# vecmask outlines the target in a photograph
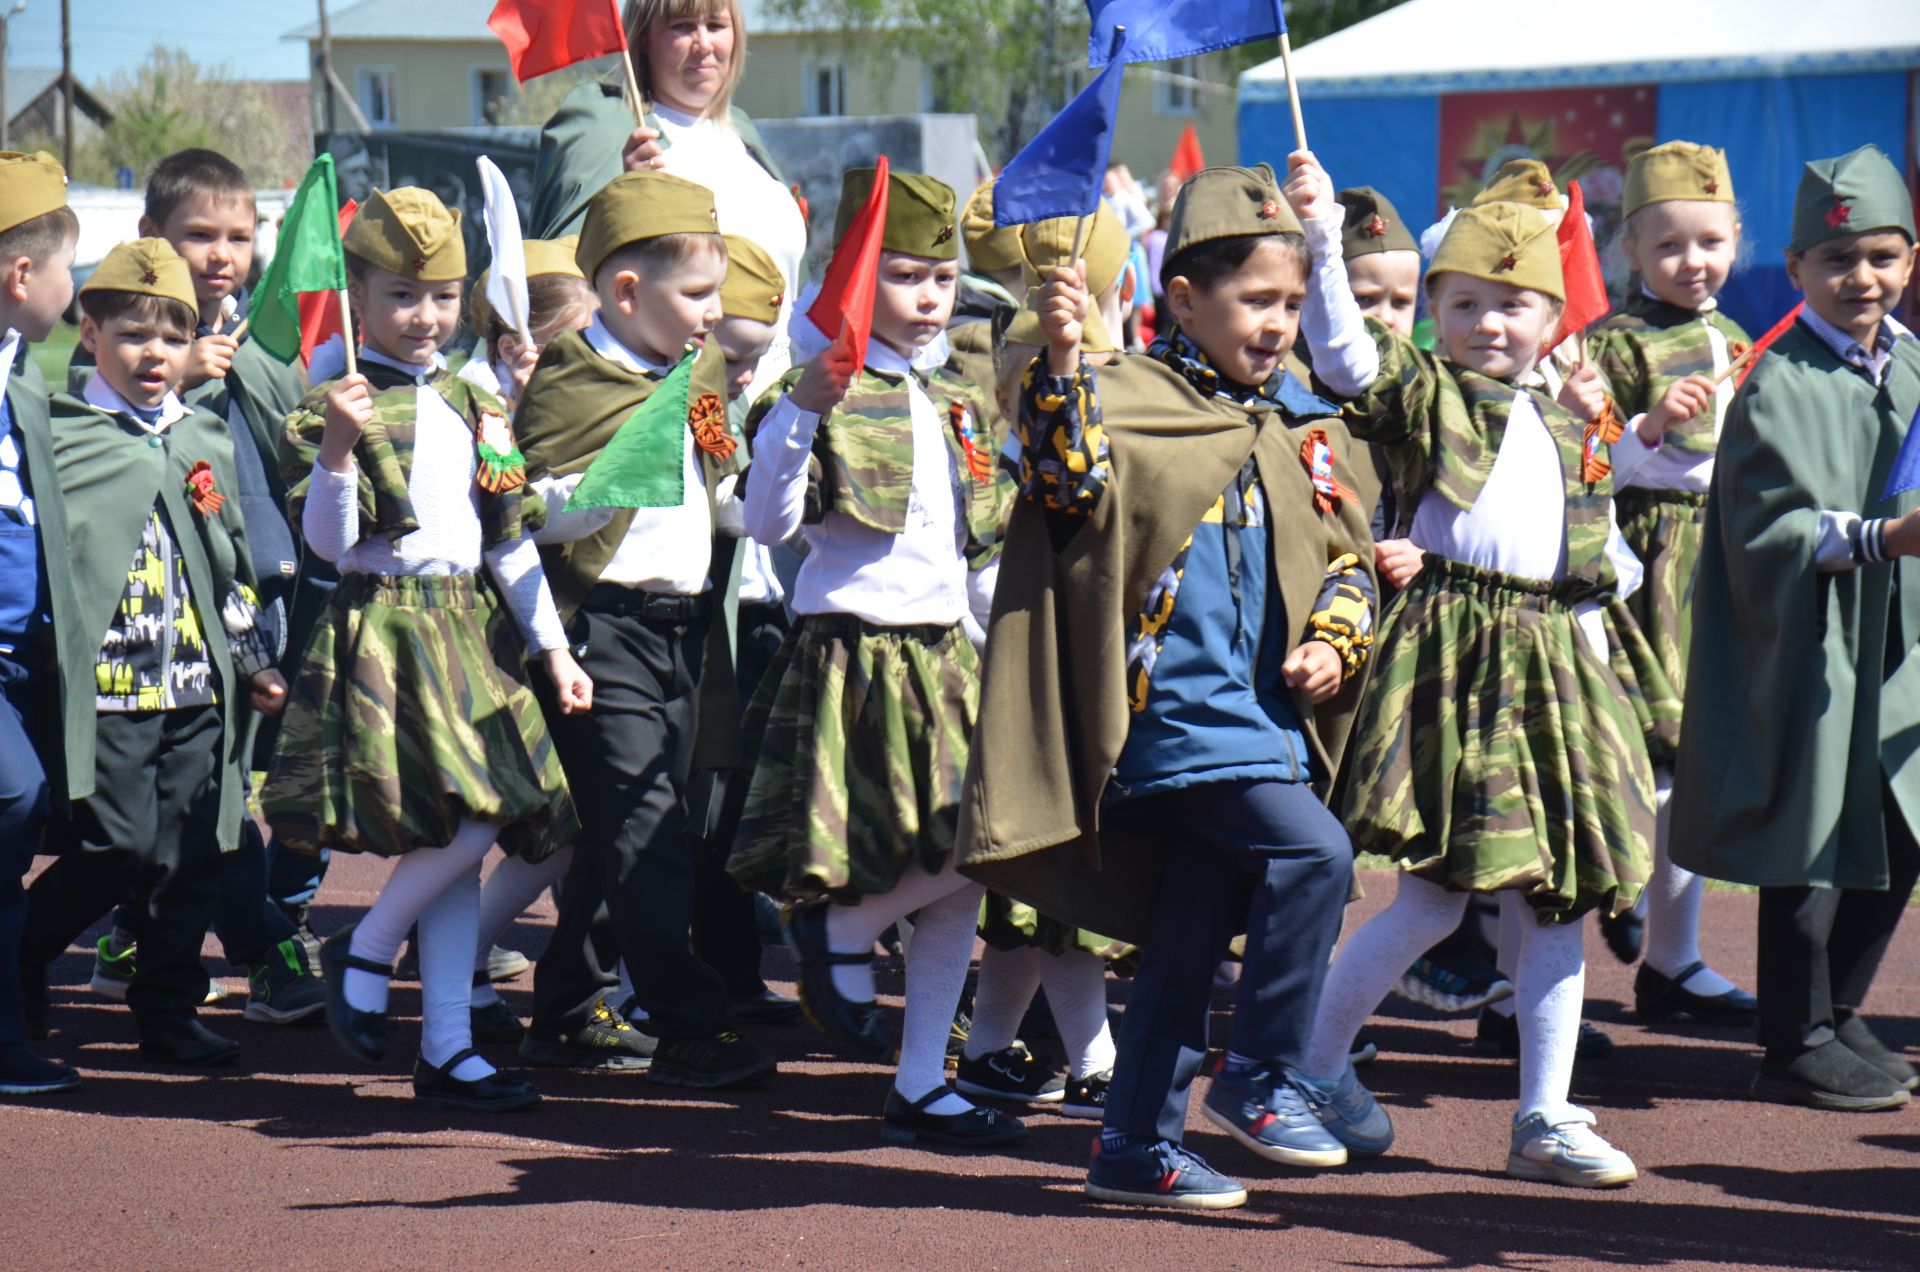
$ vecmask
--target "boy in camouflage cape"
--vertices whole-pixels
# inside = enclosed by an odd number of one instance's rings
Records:
[[[429,190],[374,191],[343,240],[365,371],[321,385],[286,423],[281,455],[293,519],[309,551],[336,565],[342,575],[305,654],[262,800],[274,832],[291,849],[312,853],[323,847],[399,858],[373,907],[322,945],[330,1028],[349,1053],[369,1064],[383,1060],[392,1040],[387,1001],[392,960],[417,922],[423,1014],[413,1098],[424,1106],[486,1112],[524,1107],[539,1098],[524,1076],[499,1072],[472,1049],[469,997],[482,859],[493,844],[537,861],[569,842],[578,826],[559,761],[523,672],[531,648],[577,710],[590,707],[592,686],[571,658],[529,530],[541,508],[523,497],[525,465],[499,399],[449,372],[439,351],[458,326],[465,255],[458,221]]]
[[[755,697],[751,717],[766,728],[729,870],[738,881],[808,903],[792,916],[788,933],[800,957],[802,999],[816,1023],[878,1058],[895,1051],[874,999],[870,965],[874,941],[896,919],[916,915],[907,971],[905,1027],[881,1129],[885,1139],[987,1149],[1026,1137],[1020,1122],[969,1103],[945,1081],[946,1043],[971,956],[982,889],[954,870],[954,826],[978,700],[978,659],[963,622],[982,618],[996,566],[1000,499],[978,389],[948,372],[943,338],[958,278],[954,192],[933,177],[890,173],[870,342],[861,367],[844,334],[756,403],[748,425],[757,449],[745,496],[746,528],[760,542],[785,542],[805,523],[810,548],[791,595],[799,620]],[[874,192],[875,169],[853,169],[844,175],[835,250],[858,252],[847,230]],[[801,317],[796,334],[806,338],[813,324]]]
[[[1632,266],[1632,281],[1621,311],[1600,324],[1589,337],[1589,354],[1607,381],[1627,432],[1617,447],[1616,504],[1621,533],[1647,571],[1642,587],[1613,606],[1643,634],[1675,699],[1683,698],[1694,574],[1706,522],[1706,500],[1718,435],[1736,385],[1725,373],[1751,344],[1746,332],[1720,311],[1715,298],[1735,262],[1741,229],[1724,152],[1684,141],[1665,143],[1634,157],[1626,177],[1623,244]],[[1670,862],[1668,805],[1679,721],[1664,719],[1647,736],[1658,798],[1653,875],[1641,901],[1649,934],[1645,961],[1634,978],[1636,1011],[1649,1022],[1679,1017],[1721,1026],[1751,1023],[1756,1001],[1706,965],[1696,941],[1704,881]]]
[[[1429,355],[1375,323],[1379,374],[1344,412],[1355,434],[1394,451],[1395,470],[1420,476],[1409,536],[1427,552],[1426,566],[1387,609],[1373,684],[1358,720],[1340,807],[1358,849],[1393,857],[1404,869],[1395,901],[1346,940],[1327,979],[1305,1068],[1346,1122],[1348,1107],[1375,1114],[1347,1059],[1356,1031],[1418,955],[1457,926],[1470,892],[1496,892],[1520,939],[1514,952],[1521,1091],[1506,1168],[1512,1176],[1584,1186],[1622,1185],[1636,1177],[1631,1160],[1592,1131],[1593,1115],[1567,1102],[1585,978],[1579,919],[1590,910],[1630,908],[1648,873],[1653,783],[1639,727],[1611,666],[1602,608],[1638,571],[1612,526],[1609,446],[1618,434],[1596,372],[1587,366],[1568,376],[1557,401],[1527,384],[1545,341],[1558,322],[1563,294],[1557,239],[1546,217],[1527,204],[1490,201],[1457,213],[1435,255],[1426,282],[1444,351]]]

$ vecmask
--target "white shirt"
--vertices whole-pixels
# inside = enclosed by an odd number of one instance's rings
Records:
[[[822,523],[807,527],[809,550],[794,585],[792,605],[799,614],[850,613],[880,626],[954,625],[970,614],[969,572],[964,550],[968,530],[960,509],[964,488],[945,438],[946,423],[904,358],[875,340],[869,347],[866,366],[879,373],[906,376],[913,431],[913,471],[904,531],[897,535],[871,528],[830,509]],[[800,528],[806,495],[808,462],[821,416],[800,409],[784,396],[761,422],[745,503],[747,533],[766,544],[784,542]]]
[[[191,413],[176,393],[169,391],[158,408],[156,417],[149,423],[143,413],[117,391],[96,371],[89,379],[83,391],[83,397],[90,404],[104,411],[126,417],[150,435],[157,436],[167,431],[171,425]],[[4,391],[6,381],[0,378],[0,392]]]
[[[691,428],[682,428],[683,497],[677,506],[633,510],[632,523],[599,578],[600,582],[667,595],[693,596],[707,592],[712,552],[713,518]],[[568,542],[596,532],[613,519],[611,508],[568,512],[566,501],[585,472],[562,477],[549,475],[531,484],[548,504],[548,525],[536,536],[540,543]],[[595,353],[632,372],[663,378],[672,368],[648,365],[613,336],[598,313],[582,334]]]
[[[472,574],[483,562],[475,438],[471,427],[426,381],[443,364],[438,354],[428,367],[405,364],[363,347],[358,358],[411,373],[418,384],[414,450],[407,488],[420,528],[392,543],[383,535],[363,541],[360,537],[357,460],[351,458],[346,472],[336,474],[316,459],[302,516],[302,534],[311,549],[342,572],[414,577]],[[526,536],[483,553],[532,652],[539,652],[567,644],[533,538]]]
[[[1613,448],[1616,489],[1636,488],[1685,491],[1704,494],[1709,489],[1713,468],[1714,454],[1691,452],[1662,444],[1650,447],[1638,435],[1644,413],[1628,421],[1625,434]],[[1718,377],[1730,364],[1730,352],[1724,334],[1706,318],[1717,308],[1717,301],[1711,299],[1699,312],[1712,352],[1712,376]],[[1727,412],[1737,388],[1733,376],[1716,383],[1713,436],[1718,442]],[[1643,285],[1642,291],[1657,300]]]

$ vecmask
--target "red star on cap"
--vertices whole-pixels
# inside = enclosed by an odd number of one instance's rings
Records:
[[[1275,220],[1280,217],[1278,206],[1274,201],[1269,200],[1262,205],[1258,214],[1262,220]]]
[[[1537,192],[1543,197],[1552,196],[1556,191],[1553,182],[1546,178],[1536,178],[1536,184]]]
[[[1719,188],[1719,183],[1715,180],[1710,180],[1704,183],[1703,191],[1709,195],[1716,194]]]
[[[427,265],[427,259],[423,256],[416,256],[411,263],[412,270],[417,274],[424,271]]]
[[[1379,215],[1374,215],[1367,224],[1364,231],[1368,237],[1381,237],[1385,235],[1388,225],[1387,221]]]
[[[1829,226],[1834,229],[1840,229],[1851,216],[1851,206],[1837,198],[1827,213],[1825,218]]]
[[[143,284],[150,285],[156,284],[158,280],[157,273],[150,269],[144,272],[142,278]]]
[[[1511,271],[1517,267],[1517,260],[1515,255],[1509,251],[1495,267],[1497,272]]]

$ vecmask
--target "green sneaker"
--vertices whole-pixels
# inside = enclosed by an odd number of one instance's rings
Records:
[[[304,946],[296,936],[285,940],[270,949],[264,959],[249,969],[249,996],[243,1013],[247,1020],[277,1024],[290,1024],[311,1018],[324,1011],[326,1004],[325,988],[308,965]]]
[[[90,987],[92,992],[115,1001],[124,1002],[136,972],[136,945],[130,942],[122,945],[110,934],[98,940]]]

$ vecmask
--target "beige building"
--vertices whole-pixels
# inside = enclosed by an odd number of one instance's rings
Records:
[[[363,0],[335,9],[330,20],[335,70],[373,128],[438,129],[485,124],[490,105],[515,90],[504,49],[485,25],[494,0]],[[932,81],[915,58],[877,58],[846,34],[803,29],[768,16],[760,0],[742,0],[751,53],[735,101],[754,118],[912,114],[936,108]],[[1233,71],[1224,54],[1128,69],[1113,156],[1148,181],[1164,167],[1186,125],[1192,122],[1210,161],[1235,162],[1237,142]],[[317,68],[318,23],[308,23],[286,37],[308,41],[314,52],[313,96],[316,111],[324,111],[325,88]],[[348,111],[336,107],[335,126],[353,127]],[[992,121],[983,121],[983,136],[992,136]],[[988,154],[998,164],[1010,156]]]

